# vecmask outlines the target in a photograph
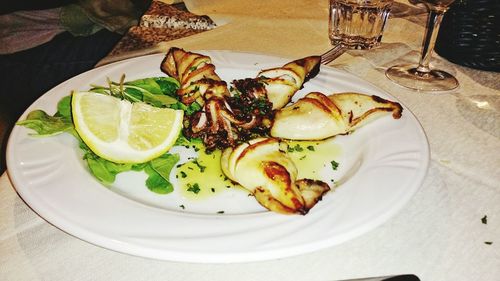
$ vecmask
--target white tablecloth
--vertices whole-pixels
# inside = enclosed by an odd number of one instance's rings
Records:
[[[331,65],[351,72],[375,84],[395,96],[413,112],[421,123],[428,137],[431,151],[431,162],[428,174],[421,188],[406,206],[396,215],[379,227],[359,237],[336,246],[308,254],[270,261],[238,264],[195,264],[161,261],[127,255],[98,247],[67,234],[48,223],[31,210],[16,193],[5,172],[0,179],[0,280],[331,280],[402,273],[415,273],[423,280],[500,280],[500,74],[468,69],[437,58],[432,62],[455,74],[461,85],[457,91],[445,94],[420,94],[397,86],[385,78],[384,71],[387,67],[404,60],[416,61],[423,32],[422,17],[403,14],[401,18],[390,18],[381,48],[367,52],[348,52],[335,61]],[[327,1],[313,0],[292,3],[283,0],[265,1],[218,1],[195,0],[184,2],[193,13],[206,14],[224,24],[211,31],[167,43],[164,47],[177,46],[190,50],[205,49],[222,49],[257,52],[295,58],[321,53],[330,47],[327,36]],[[413,11],[408,3],[400,2],[399,11]],[[487,215],[487,223],[481,221]]]

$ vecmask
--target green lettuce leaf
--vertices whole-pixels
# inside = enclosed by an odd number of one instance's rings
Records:
[[[153,192],[160,194],[165,194],[169,193],[173,191],[173,185],[169,182],[170,173],[173,168],[179,160],[180,158],[178,154],[171,154],[167,153],[163,155],[150,161],[148,165],[143,170],[148,174],[148,178],[146,181],[146,187]]]

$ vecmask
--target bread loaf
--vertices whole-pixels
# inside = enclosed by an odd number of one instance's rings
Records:
[[[147,12],[142,17],[139,25],[144,27],[159,28],[187,29],[202,30],[208,30],[213,29],[216,25],[209,17],[196,15],[184,10],[178,9],[173,6],[157,1],[152,1],[151,5]]]

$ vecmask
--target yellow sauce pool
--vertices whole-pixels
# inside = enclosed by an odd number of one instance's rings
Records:
[[[210,153],[206,152],[203,145],[197,144],[195,147],[199,156],[182,164],[177,167],[176,176],[178,180],[181,195],[187,199],[198,200],[205,199],[218,194],[230,188],[235,188],[244,192],[249,193],[245,189],[229,180],[223,173],[220,164],[222,151],[216,150]],[[294,162],[298,170],[298,175],[297,179],[306,179],[321,180],[320,173],[325,167],[332,169],[331,162],[337,160],[341,151],[340,146],[336,144],[330,139],[325,141],[286,141],[287,146],[286,153]],[[330,179],[327,183],[331,186],[334,179]]]
[[[288,145],[287,154],[294,162],[298,170],[298,179],[308,178],[306,179],[320,180],[320,171],[326,167],[331,168],[332,166],[331,161],[337,161],[341,151],[341,147],[331,140],[326,140],[324,141],[285,141]]]
[[[233,183],[223,174],[220,163],[222,153],[220,150],[216,150],[211,153],[207,153],[202,145],[196,145],[198,152],[198,157],[180,165],[177,169],[176,176],[178,180],[182,195],[187,198],[192,199],[203,199],[217,194],[227,189],[236,187],[241,188],[241,187]]]

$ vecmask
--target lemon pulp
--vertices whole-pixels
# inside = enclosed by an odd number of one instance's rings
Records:
[[[182,127],[183,111],[166,108],[159,108],[140,102],[132,103],[107,95],[88,92],[74,92],[72,98],[72,112],[75,128],[86,145],[95,153],[105,159],[118,163],[143,163],[160,156],[166,152],[174,145]]]

